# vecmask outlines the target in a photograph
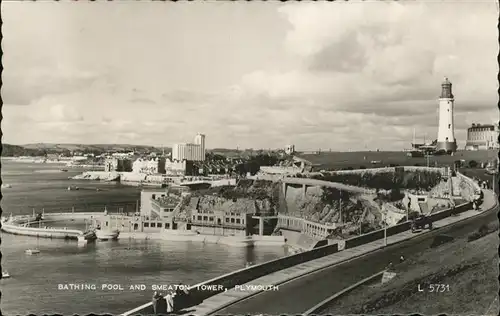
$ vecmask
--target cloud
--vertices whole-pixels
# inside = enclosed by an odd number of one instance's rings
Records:
[[[373,148],[400,149],[408,146],[415,128],[420,136],[426,134],[429,139],[436,137],[438,100],[442,78],[447,75],[454,84],[456,136],[463,140],[465,130],[471,122],[488,123],[498,116],[497,14],[494,3],[402,2],[301,3],[246,6],[218,5],[225,13],[209,14],[210,5],[189,4],[191,9],[162,10],[152,4],[126,3],[117,15],[99,4],[76,10],[63,4],[56,9],[37,4],[30,7],[7,5],[4,44],[6,48],[3,95],[5,101],[3,128],[5,140],[15,142],[68,142],[169,144],[190,141],[196,132],[206,132],[208,147],[280,147],[291,142],[301,149],[331,148],[337,150]],[[36,28],[16,20],[18,16],[29,16]],[[45,44],[47,38],[53,39],[50,45]]]
[[[144,98],[134,98],[130,100],[132,103],[145,104],[143,103],[152,104],[156,104],[156,102],[150,99]]]
[[[25,72],[6,66],[3,72],[2,98],[5,103],[17,105],[27,105],[45,96],[51,95],[64,94],[88,89],[100,78],[99,74],[91,72],[64,68],[60,64],[59,67],[45,67],[34,70],[30,69]]]
[[[482,103],[486,100],[494,103],[496,98],[496,79],[497,67],[494,59],[498,48],[494,12],[487,14],[492,4],[482,3],[473,8],[465,3],[460,3],[450,12],[444,13],[446,4],[404,4],[394,2],[390,3],[360,3],[350,4],[310,3],[290,4],[279,9],[293,27],[287,36],[286,46],[290,54],[300,55],[304,63],[290,71],[282,72],[256,71],[243,78],[244,85],[255,93],[262,93],[276,99],[291,97],[306,97],[322,100],[316,104],[328,104],[334,109],[365,113],[369,107],[387,114],[402,115],[397,102],[403,107],[416,101],[429,101],[426,110],[436,106],[436,99],[440,92],[440,83],[443,76],[448,75],[455,85],[458,102],[467,104]],[[481,30],[481,36],[472,38],[470,25],[477,25]],[[424,111],[413,107],[407,107],[407,113]],[[480,75],[472,68],[478,68],[486,71]],[[470,74],[479,79],[476,83],[471,80]]]

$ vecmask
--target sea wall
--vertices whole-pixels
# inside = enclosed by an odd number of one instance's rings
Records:
[[[59,213],[43,213],[43,216],[44,220],[62,220],[81,219],[79,220],[97,218],[103,215],[103,212],[63,212]]]
[[[442,168],[414,166],[402,166],[400,167],[395,167],[373,168],[362,169],[344,170],[340,170],[324,172],[322,173],[327,174],[358,174],[367,173],[371,174],[384,173],[395,172],[395,170],[403,167],[405,172],[427,171],[428,172],[438,172],[445,175],[447,171],[447,168]]]
[[[125,240],[129,239],[136,240],[162,240],[162,235],[158,232],[154,233],[140,232],[120,232],[119,236],[118,237],[119,240]]]
[[[76,239],[84,232],[74,229],[52,228],[48,228],[44,225],[44,221],[39,224],[44,226],[42,227],[35,227],[27,226],[29,222],[34,222],[35,218],[30,215],[14,216],[11,221],[2,223],[2,230],[8,233],[27,236],[47,238],[66,239]],[[103,212],[87,212],[85,213],[44,213],[43,219],[49,222],[79,219],[79,220],[88,219],[101,216]]]
[[[197,242],[206,243],[221,244],[236,247],[263,246],[283,246],[285,243],[285,238],[282,236],[261,236],[257,235],[249,236],[228,236],[208,235],[198,234],[188,231],[171,231],[165,230],[160,233],[161,240],[188,242]]]
[[[82,233],[82,231],[69,229],[51,228],[45,228],[25,227],[4,223],[2,223],[2,230],[8,233],[19,235],[48,238],[65,239],[77,239]]]
[[[115,172],[97,171],[87,171],[79,175],[74,176],[72,179],[77,180],[99,180],[108,181],[113,180],[119,177],[119,173]]]

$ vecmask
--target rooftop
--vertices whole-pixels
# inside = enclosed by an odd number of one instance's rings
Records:
[[[180,202],[180,198],[176,196],[166,196],[162,197],[158,197],[156,200],[160,205],[165,206],[169,206],[176,205]]]

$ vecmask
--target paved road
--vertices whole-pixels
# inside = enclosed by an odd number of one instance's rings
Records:
[[[477,217],[420,237],[398,244],[390,246],[385,249],[353,261],[335,266],[280,286],[279,291],[271,292],[264,292],[237,303],[221,310],[217,311],[216,315],[229,314],[235,315],[250,314],[271,314],[275,315],[288,314],[300,314],[335,293],[360,280],[384,269],[390,261],[396,263],[401,254],[409,258],[429,248],[435,236],[441,234],[456,237],[462,237],[475,230],[482,224],[496,220],[496,211],[490,211]]]

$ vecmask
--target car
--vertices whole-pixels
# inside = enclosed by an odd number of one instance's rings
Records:
[[[429,230],[432,230],[433,228],[432,220],[428,217],[424,215],[420,215],[414,219],[411,224],[411,228],[412,232],[416,232],[418,230],[425,229],[426,227],[427,226]]]

